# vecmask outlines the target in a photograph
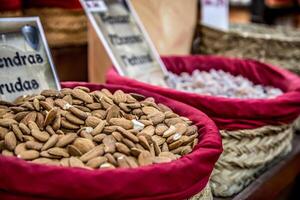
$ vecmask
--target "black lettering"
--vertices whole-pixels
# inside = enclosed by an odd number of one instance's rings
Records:
[[[22,65],[19,53],[17,51],[16,54],[13,59],[13,61],[14,65],[18,66]]]
[[[13,83],[9,83],[11,90],[11,91],[15,93],[14,87]]]
[[[19,78],[18,76],[17,81],[14,86],[15,86],[15,89],[19,92],[24,91],[21,80],[20,76]]]
[[[4,61],[0,58],[0,68],[3,68],[4,66],[2,62]]]
[[[129,22],[129,16],[127,15],[110,16],[105,15],[100,15],[102,20],[103,20],[104,23],[113,24],[128,24]]]
[[[38,63],[43,63],[44,60],[43,59],[41,55],[40,54],[36,54],[36,59]]]
[[[39,86],[38,82],[34,79],[32,81],[31,79],[31,84],[33,89],[38,89],[39,87]]]
[[[6,67],[13,66],[14,66],[12,62],[11,58],[7,57],[2,59],[4,60],[4,62]]]
[[[13,92],[12,89],[11,90],[7,84],[5,84],[6,89],[8,93],[12,93]]]
[[[27,65],[26,61],[26,57],[28,56],[25,55],[23,56],[21,56],[23,64],[23,65]]]
[[[29,81],[24,81],[23,86],[25,90],[31,90],[32,89]]]
[[[2,83],[0,86],[0,92],[3,96],[4,93],[2,89],[3,86],[4,88],[4,85]]]
[[[31,64],[36,64],[35,57],[33,55],[29,55],[28,58],[28,62]]]

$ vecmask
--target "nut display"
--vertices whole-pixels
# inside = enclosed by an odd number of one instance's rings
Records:
[[[169,162],[191,152],[194,147],[198,142],[198,129],[190,120],[175,113],[168,107],[162,104],[157,104],[153,98],[147,98],[139,94],[128,93],[118,90],[113,93],[106,89],[91,92],[87,87],[77,87],[73,89],[66,88],[60,91],[52,90],[43,90],[40,95],[21,97],[13,103],[0,101],[0,153],[5,156],[16,156],[22,159],[35,163],[59,166],[95,169],[104,168],[132,168],[159,163]]]
[[[173,88],[179,90],[196,93],[208,95],[225,97],[232,98],[237,98],[246,99],[250,98],[254,99],[267,98],[274,98],[284,93],[280,89],[269,86],[257,85],[241,75],[235,76],[227,72],[220,70],[211,69],[209,72],[196,70],[191,74],[184,72],[179,75],[170,73],[171,80],[173,80]]]

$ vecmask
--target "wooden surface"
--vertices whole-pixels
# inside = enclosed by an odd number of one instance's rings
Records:
[[[234,197],[230,198],[214,198],[214,200],[260,200],[260,199],[264,200],[273,199],[271,200],[280,199],[287,199],[281,197],[287,194],[284,193],[296,182],[296,178],[300,173],[300,135],[295,135],[293,142],[293,150],[282,160],[270,166],[268,170],[260,176],[246,188],[241,192]]]
[[[192,42],[196,25],[198,21],[198,7],[197,0],[150,0],[132,0],[132,3],[136,10],[140,18],[143,23],[145,28],[153,41],[159,53],[163,55],[177,54],[183,55],[190,54]]]
[[[77,46],[69,46],[63,47],[51,48],[51,52],[53,59],[54,64],[55,64],[59,79],[62,81],[87,81],[87,45],[81,45]]]
[[[104,83],[105,81],[105,75],[107,71],[112,65],[112,63],[102,44],[100,39],[93,28],[89,22],[88,24],[88,79],[90,82],[99,83]]]

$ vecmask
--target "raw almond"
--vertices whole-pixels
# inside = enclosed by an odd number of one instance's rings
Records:
[[[83,154],[76,146],[72,145],[68,145],[67,149],[68,153],[72,156],[81,156]]]
[[[143,151],[139,154],[138,158],[138,162],[140,166],[144,166],[151,165],[153,162],[153,158],[151,154],[147,151]]]
[[[48,149],[53,147],[58,141],[58,135],[54,134],[47,140],[47,141],[43,146],[41,149],[43,151],[47,150]]]
[[[26,150],[28,151],[23,151],[18,154],[18,157],[25,160],[31,160],[35,159],[39,157],[39,152],[35,150]]]
[[[60,157],[64,157],[66,158],[70,156],[67,151],[66,149],[61,148],[57,147],[53,147],[53,148],[48,149],[48,153],[51,155]]]
[[[0,126],[8,128],[13,124],[18,124],[16,123],[18,122],[13,119],[0,119]]]
[[[22,142],[23,140],[23,134],[18,125],[17,124],[13,124],[11,127],[11,128],[18,140]]]
[[[90,140],[85,138],[78,138],[74,141],[73,145],[83,154],[84,154],[89,151],[95,147],[94,143]]]
[[[81,156],[80,159],[82,162],[86,162],[98,156],[102,156],[104,153],[104,147],[101,145],[99,145],[95,147],[86,153]]]
[[[75,89],[72,90],[72,95],[77,98],[87,103],[93,103],[93,98],[86,92],[80,89],[75,88]]]
[[[108,136],[107,136],[103,139],[102,143],[104,144],[104,152],[107,153],[114,153],[116,150],[116,142],[115,138],[111,135]]]
[[[115,143],[116,148],[118,152],[128,155],[130,155],[130,150],[127,146],[122,143],[116,142],[118,143]]]
[[[17,140],[14,133],[13,132],[9,132],[5,135],[4,139],[4,143],[7,149],[11,151],[13,151],[15,149],[17,144]]]
[[[95,128],[102,120],[96,117],[92,116],[88,116],[86,120],[85,121],[85,125],[89,127]]]
[[[127,101],[127,97],[123,91],[119,90],[117,90],[113,95],[113,99],[117,104],[121,103],[125,103]]]
[[[44,131],[43,132],[38,129],[33,129],[31,132],[32,136],[39,141],[44,142],[46,142],[50,137],[48,133]]]
[[[114,125],[122,127],[127,130],[130,129],[134,128],[133,127],[133,125],[132,121],[128,120],[124,118],[111,118],[109,122],[112,125]]]
[[[58,111],[57,108],[52,108],[47,114],[44,122],[44,126],[46,126],[52,123],[54,120],[56,116]]]
[[[35,141],[28,141],[24,144],[26,144],[26,149],[35,150],[40,151],[43,146],[43,144]]]
[[[100,167],[100,165],[101,165],[106,162],[107,162],[107,158],[105,157],[98,157],[94,158],[88,161],[86,165],[89,167],[93,168],[95,169]]]
[[[77,134],[75,133],[69,133],[65,135],[60,138],[56,144],[57,147],[63,147],[71,143],[77,138]]]
[[[84,166],[83,162],[79,159],[75,157],[71,157],[69,160],[69,163],[71,167],[80,167],[80,168],[84,167]]]

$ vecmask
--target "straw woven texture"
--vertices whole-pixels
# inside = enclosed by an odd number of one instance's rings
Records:
[[[291,145],[293,133],[292,127],[285,125],[283,126],[266,126],[255,129],[249,129],[234,131],[221,131],[224,151],[216,165],[211,178],[211,188],[215,196],[227,197],[236,194],[242,190],[255,179],[258,175],[262,173],[268,164],[275,160],[280,158],[290,152],[292,147]]]
[[[249,24],[231,24],[229,32],[214,29],[204,26],[199,26],[198,38],[196,38],[194,45],[194,53],[224,55],[224,56],[244,58],[250,58],[273,64],[287,69],[300,74],[300,32],[295,29],[279,27],[275,28],[263,25]]]
[[[22,16],[22,11],[20,10],[16,10],[12,11],[1,11],[0,13],[0,17],[17,17]]]
[[[194,196],[188,199],[189,200],[213,200],[213,198],[209,183],[207,185],[201,192]]]
[[[72,9],[50,8],[31,8],[29,9],[25,9],[25,15],[30,16],[39,16],[42,22],[44,30],[45,30],[47,39],[50,46],[58,46],[79,45],[87,43],[87,20],[83,10],[79,9]]]

